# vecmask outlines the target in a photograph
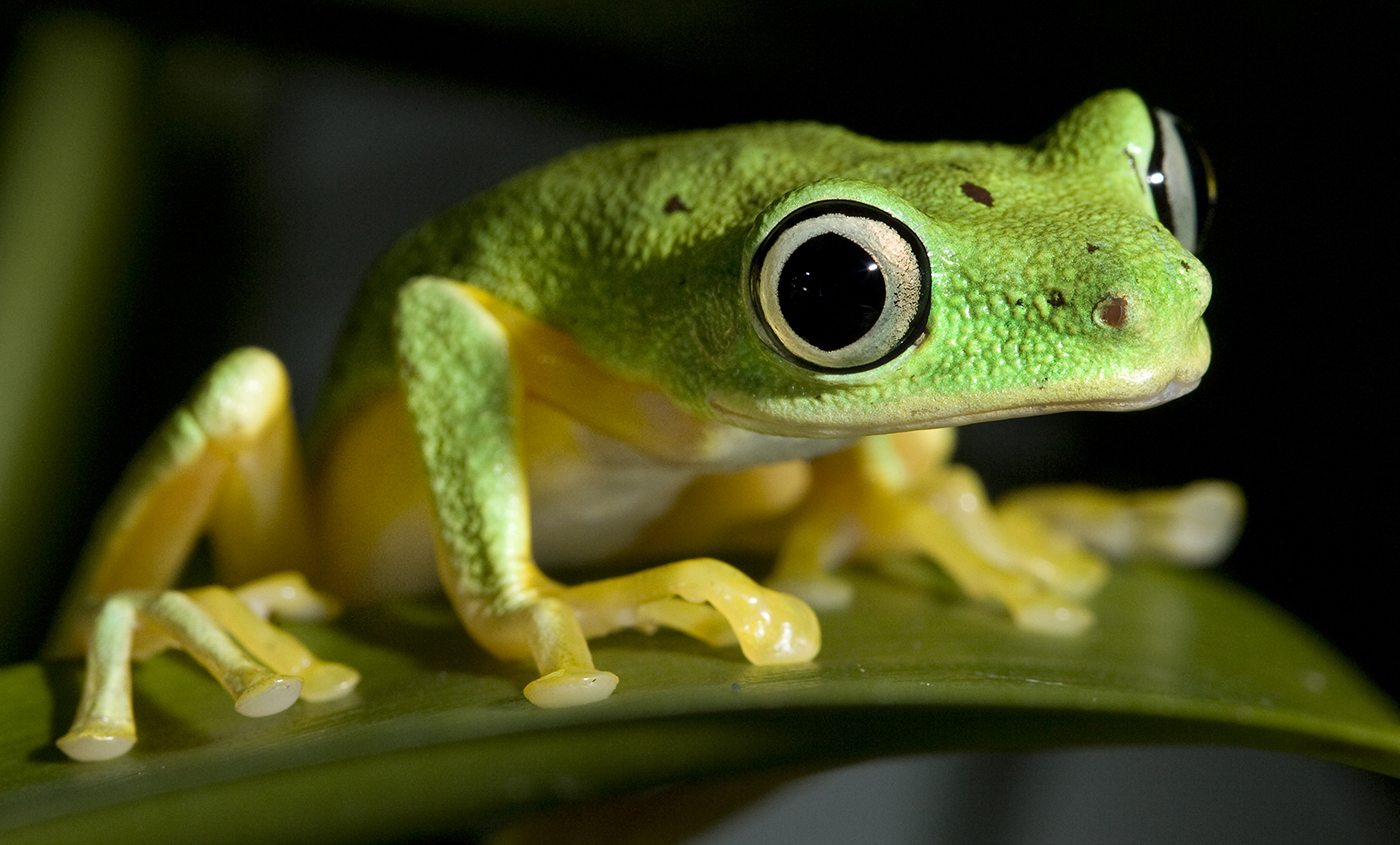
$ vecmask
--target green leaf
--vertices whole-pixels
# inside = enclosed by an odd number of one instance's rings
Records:
[[[978,749],[1014,750],[1108,743],[1223,743],[1305,753],[1400,776],[1400,722],[1393,707],[1338,655],[1290,618],[1233,585],[1208,574],[1144,567],[1121,569],[1094,604],[1100,624],[1079,639],[1055,639],[1020,632],[992,610],[856,575],[857,600],[849,610],[824,615],[824,651],[812,665],[752,667],[733,649],[714,650],[672,633],[618,635],[597,642],[596,661],[623,679],[613,698],[587,707],[551,711],[532,708],[519,694],[531,667],[496,662],[469,641],[444,602],[403,603],[356,611],[333,624],[289,626],[324,657],[357,665],[365,677],[357,692],[341,702],[299,705],[261,721],[237,716],[221,690],[188,659],[171,653],[146,661],[135,670],[139,743],[128,757],[98,764],[69,763],[52,747],[76,705],[81,667],[75,663],[25,664],[0,670],[0,826],[18,841],[116,841],[179,837],[208,842],[314,838],[368,839],[449,828],[514,810],[598,799],[664,784],[799,766],[823,766],[894,753]]]

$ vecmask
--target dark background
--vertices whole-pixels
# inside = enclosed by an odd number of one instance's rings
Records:
[[[1214,276],[1212,368],[1195,394],[1136,415],[1082,414],[973,427],[965,432],[963,457],[981,470],[994,490],[1039,480],[1092,480],[1125,487],[1177,484],[1201,477],[1226,477],[1244,486],[1251,507],[1246,533],[1223,572],[1290,611],[1327,637],[1394,696],[1400,691],[1395,643],[1393,430],[1381,389],[1392,380],[1393,212],[1385,213],[1394,141],[1381,122],[1394,72],[1379,50],[1380,5],[1318,4],[1305,13],[1141,4],[1098,11],[986,4],[673,2],[416,4],[300,2],[207,9],[152,3],[78,3],[128,31],[144,54],[140,175],[130,196],[133,245],[110,309],[119,326],[91,363],[100,388],[79,410],[87,440],[75,440],[27,562],[33,619],[12,618],[0,660],[30,657],[93,511],[139,443],[221,351],[246,342],[267,345],[290,361],[303,404],[317,381],[357,277],[382,246],[433,210],[578,143],[629,134],[766,119],[819,119],[888,139],[1028,139],[1084,97],[1108,87],[1130,87],[1191,123],[1216,164],[1221,204],[1203,258]],[[17,3],[0,10],[0,49],[8,56],[48,3]]]

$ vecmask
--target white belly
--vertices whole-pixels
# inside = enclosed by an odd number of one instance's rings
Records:
[[[682,491],[698,476],[730,472],[757,465],[818,456],[842,449],[850,441],[776,437],[725,426],[718,430],[715,444],[704,460],[688,463],[664,461],[572,421],[555,418],[548,438],[526,438],[530,444],[527,474],[530,500],[533,554],[543,566],[578,565],[606,559],[630,547],[644,528],[668,512]]]

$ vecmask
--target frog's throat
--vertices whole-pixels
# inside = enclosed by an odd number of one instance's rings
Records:
[[[920,429],[951,427],[989,421],[1072,411],[1131,411],[1149,408],[1179,398],[1199,386],[1200,375],[1175,377],[1157,391],[1140,395],[1116,396],[1093,399],[1072,398],[1057,402],[1008,403],[977,410],[952,411],[948,413],[893,412],[883,417],[862,416],[848,420],[827,417],[802,420],[785,419],[740,411],[712,398],[709,404],[722,420],[738,427],[766,433],[820,438],[862,436]]]

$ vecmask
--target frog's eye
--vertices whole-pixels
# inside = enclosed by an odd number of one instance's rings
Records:
[[[1162,109],[1152,109],[1156,137],[1148,169],[1148,177],[1160,221],[1189,252],[1199,253],[1214,210],[1216,196],[1214,174],[1205,152],[1195,141],[1189,128],[1174,115]]]
[[[828,200],[810,204],[786,216],[762,242],[753,259],[749,279],[750,301],[761,333],[774,350],[802,366],[824,372],[852,372],[870,369],[890,360],[921,338],[926,330],[930,285],[927,255],[921,242],[905,224],[878,208],[854,201]]]

